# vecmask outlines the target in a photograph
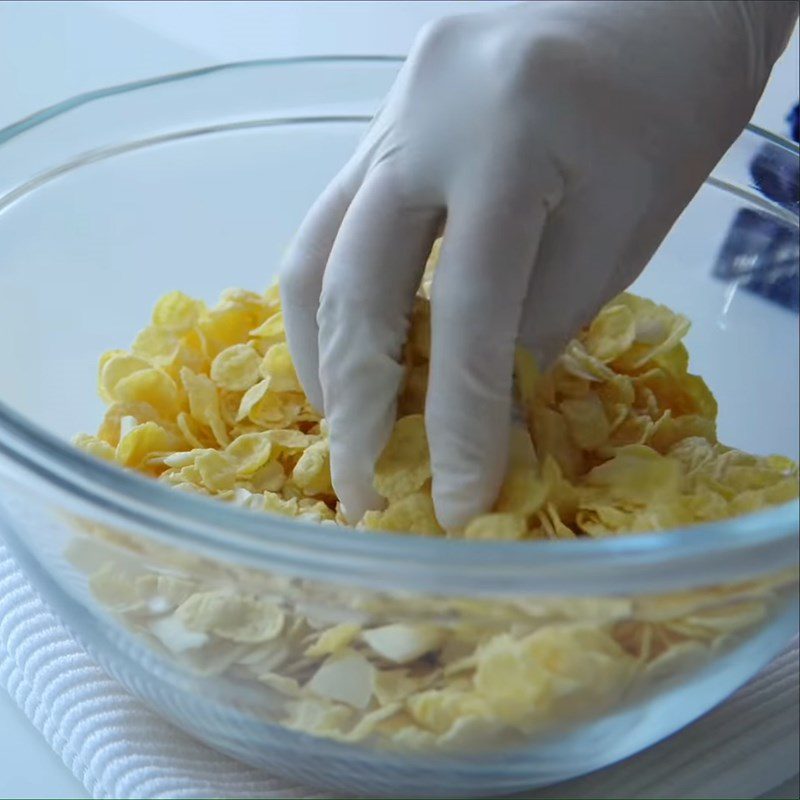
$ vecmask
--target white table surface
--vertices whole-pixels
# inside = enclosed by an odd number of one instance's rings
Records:
[[[171,2],[4,2],[0,0],[0,127],[69,96],[97,87],[221,62],[257,58],[311,54],[401,54],[406,53],[416,30],[428,19],[466,9],[463,2]],[[0,689],[0,798],[87,798],[86,791],[45,743],[20,709]],[[785,132],[784,116],[798,94],[798,32],[777,67],[753,119],[758,125]],[[797,779],[765,795],[772,798],[798,798]],[[467,8],[478,10],[497,3],[472,1]]]

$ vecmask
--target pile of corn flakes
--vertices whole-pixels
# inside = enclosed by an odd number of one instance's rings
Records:
[[[502,601],[414,598],[349,590],[343,592],[194,557],[83,522],[81,527],[105,548],[86,555],[85,541],[72,552],[73,561],[88,573],[94,597],[161,652],[196,673],[249,681],[281,699],[279,721],[290,728],[350,742],[376,738],[398,747],[460,749],[514,742],[550,726],[597,714],[624,700],[636,687],[700,662],[766,617],[795,575],[662,597],[574,599],[536,598]],[[526,352],[517,353],[516,385],[524,422],[513,429],[508,472],[494,508],[448,536],[503,540],[574,539],[658,530],[733,516],[798,497],[798,467],[785,457],[756,457],[719,444],[715,433],[716,401],[702,379],[688,372],[687,319],[648,300],[625,293],[607,304],[543,375]],[[176,291],[163,297],[130,350],[105,353],[99,368],[100,395],[110,405],[96,436],[79,435],[75,443],[91,454],[142,473],[182,491],[208,495],[252,509],[334,525],[343,524],[331,482],[326,425],[302,393],[287,347],[278,289],[261,294],[235,289],[226,291],[213,309]],[[430,467],[423,414],[430,346],[430,306],[424,290],[416,301],[405,357],[406,373],[395,430],[376,467],[375,487],[387,501],[384,510],[368,512],[359,528],[444,537],[432,508]]]
[[[539,376],[532,358],[524,350],[517,354],[516,381],[528,425],[513,428],[508,474],[494,508],[451,535],[474,539],[567,539],[657,530],[731,517],[798,497],[798,467],[786,457],[755,457],[720,444],[716,438],[717,402],[701,377],[688,373],[688,353],[681,341],[689,328],[688,319],[648,300],[625,293],[611,301],[569,346],[551,370]],[[227,290],[213,309],[176,291],[158,301],[150,324],[137,337],[129,351],[111,350],[100,359],[99,393],[110,406],[96,436],[78,435],[76,444],[92,454],[153,477],[179,490],[206,494],[250,508],[320,522],[341,522],[331,481],[326,425],[304,396],[287,347],[277,285],[263,295],[238,289]],[[413,311],[411,330],[405,353],[406,373],[395,430],[375,469],[375,488],[388,501],[385,510],[366,513],[360,528],[443,536],[431,502],[431,472],[423,415],[430,347],[430,309],[427,297],[419,296]]]

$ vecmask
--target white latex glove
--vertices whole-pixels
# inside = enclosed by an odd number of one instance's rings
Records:
[[[535,2],[440,20],[421,33],[385,102],[353,157],[310,210],[292,245],[280,279],[288,341],[307,395],[329,420],[333,483],[351,523],[382,502],[372,487],[374,465],[391,432],[403,370],[400,361],[412,303],[431,244],[444,225],[444,241],[432,291],[432,347],[426,413],[436,513],[445,529],[458,527],[493,504],[507,464],[514,348],[518,340],[547,362],[578,329],[637,276],[693,194],[747,122],[798,15],[795,2],[581,2]]]

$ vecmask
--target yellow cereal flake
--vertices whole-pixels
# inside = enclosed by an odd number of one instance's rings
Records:
[[[257,433],[246,433],[239,436],[226,447],[225,454],[233,462],[237,475],[243,476],[252,475],[268,462],[272,451],[272,441],[268,432],[259,432]]]
[[[595,393],[588,392],[586,396],[580,399],[568,398],[561,402],[560,407],[561,414],[566,421],[569,433],[574,443],[580,448],[585,451],[595,450],[606,442],[611,432],[611,427],[600,399]]]
[[[391,501],[402,499],[419,491],[431,475],[427,438],[423,415],[416,414],[399,419],[386,446],[376,464],[374,486],[377,492]]]
[[[413,675],[410,670],[401,668],[377,669],[373,674],[373,693],[378,702],[382,705],[388,705],[404,700],[413,693],[423,688],[425,681]]]
[[[212,633],[222,638],[241,643],[259,643],[275,639],[280,633],[284,625],[284,613],[274,604],[261,598],[232,594],[219,590],[194,594],[179,606],[175,612],[175,617],[190,631],[205,633]]]
[[[634,344],[627,353],[623,355],[615,365],[624,371],[641,369],[644,364],[666,353],[679,344],[690,328],[690,323],[687,318],[649,300],[625,292],[614,301],[625,305],[633,312],[636,330]]]
[[[285,428],[297,421],[299,422],[305,399],[297,392],[280,392],[273,390],[270,383],[259,399],[248,408],[247,418],[256,425],[264,429]],[[253,400],[246,394],[242,399],[239,414],[240,418],[245,406]],[[263,381],[256,385],[253,390],[267,382]]]
[[[385,705],[381,708],[376,709],[364,714],[353,728],[348,732],[340,734],[334,737],[340,741],[349,742],[357,742],[365,740],[378,730],[381,723],[386,720],[396,715],[402,708],[402,704],[397,703]]]
[[[597,357],[588,352],[582,340],[572,340],[558,361],[558,366],[572,376],[584,379],[593,383],[612,380],[615,374],[614,370]]]
[[[566,420],[563,415],[554,409],[539,405],[534,411],[533,420],[534,438],[538,452],[542,457],[548,455],[556,461],[566,477],[571,480],[576,480],[584,470],[584,455],[572,437]]]
[[[163,296],[157,303],[154,309],[152,320],[154,325],[166,331],[179,334],[184,333],[193,328],[198,321],[202,308],[202,304],[178,291],[173,291]]]
[[[260,493],[264,492],[279,493],[286,482],[286,475],[282,464],[278,462],[272,461],[265,464],[249,476],[249,485],[254,492]]]
[[[256,309],[246,303],[241,303],[222,300],[220,304],[202,317],[198,324],[198,330],[205,347],[205,354],[211,360],[220,352],[229,346],[247,341],[250,330],[256,327],[262,321]]]
[[[141,466],[147,457],[153,453],[167,453],[173,450],[176,443],[173,437],[155,422],[147,422],[136,425],[120,439],[115,452],[115,458],[121,465],[135,468]]]
[[[261,359],[257,351],[250,344],[234,344],[219,353],[214,359],[211,365],[210,377],[218,387],[231,391],[246,391],[260,380],[259,369]]]
[[[211,491],[224,491],[234,488],[237,472],[237,463],[225,453],[212,450],[197,456],[195,464],[204,486]]]
[[[432,497],[428,494],[420,492],[403,497],[392,503],[383,511],[367,511],[358,527],[366,530],[389,531],[407,533],[411,532],[422,535],[435,536],[445,534],[437,520],[434,511]]]
[[[298,518],[318,523],[327,522],[333,522],[335,519],[335,512],[323,501],[310,498],[304,498],[297,501],[297,506],[299,510]]]
[[[305,655],[316,658],[334,654],[351,644],[361,631],[361,626],[353,623],[341,623],[324,631],[314,643],[305,650]]]
[[[412,312],[411,323],[408,340],[408,346],[411,351],[411,356],[414,363],[425,362],[430,359],[431,326],[430,303],[422,296],[416,298]]]
[[[534,450],[529,430],[514,424],[511,431],[507,472],[495,505],[495,512],[508,513],[526,518],[535,513],[546,500],[548,493],[548,486],[541,473],[537,455]]]
[[[410,365],[406,372],[398,401],[398,416],[402,417],[422,414],[424,411],[428,380],[428,363]]]
[[[240,401],[239,409],[237,414],[236,421],[239,422],[249,417],[253,410],[265,396],[270,386],[270,380],[262,380],[252,386],[245,392]]]
[[[269,347],[260,365],[261,376],[269,379],[271,389],[276,392],[298,392],[302,390],[286,343],[280,342]]]
[[[147,368],[134,372],[116,383],[113,392],[113,396],[116,401],[124,403],[133,403],[140,402],[149,404],[166,418],[174,417],[178,408],[178,391],[175,383],[171,377],[161,369],[153,368]]]
[[[190,369],[184,367],[181,371],[180,376],[188,398],[190,414],[195,421],[210,428],[220,445],[225,446],[229,444],[230,438],[220,412],[219,397],[216,386],[208,376],[193,373]]]
[[[292,478],[295,483],[306,495],[333,495],[333,488],[331,483],[330,460],[329,446],[327,440],[322,439],[304,449],[297,462],[292,473]]]
[[[687,439],[701,438],[709,442],[716,442],[716,425],[714,420],[699,415],[689,414],[675,417],[670,410],[666,410],[652,425],[647,427],[640,440],[647,444],[660,453],[666,453],[675,445]]]
[[[579,713],[581,704],[590,704],[596,708],[610,705],[621,697],[633,672],[633,660],[628,658],[612,637],[593,626],[576,623],[548,626],[518,640],[507,634],[500,634],[478,649],[473,693],[481,698],[491,710],[492,717],[525,730],[529,719],[541,715],[564,719]]]
[[[97,432],[99,438],[113,446],[116,447],[123,434],[128,432],[130,421],[143,422],[158,422],[162,427],[168,425],[159,413],[149,403],[112,403],[108,408]],[[123,431],[123,419],[127,423]]]
[[[587,486],[601,488],[609,500],[644,505],[661,498],[670,498],[678,495],[680,484],[680,465],[672,459],[662,456],[650,448],[640,445],[630,445],[619,448],[612,459],[592,469],[586,476]]]
[[[149,362],[137,356],[128,354],[123,351],[111,351],[103,356],[100,361],[99,376],[99,392],[102,399],[106,402],[119,399],[116,395],[116,387],[121,381],[139,371],[145,370],[150,367]]]
[[[177,357],[181,344],[180,340],[176,334],[168,330],[154,326],[149,326],[141,331],[136,337],[131,348],[133,354],[143,359],[153,366],[165,368],[172,364]]]
[[[464,538],[468,539],[497,540],[516,540],[524,538],[527,532],[527,525],[525,517],[520,514],[495,512],[477,516],[469,522],[464,531]]]
[[[281,339],[285,336],[284,327],[283,316],[281,312],[276,312],[265,320],[260,326],[250,331],[249,336],[254,338],[267,339]]]
[[[290,452],[301,453],[316,441],[316,437],[306,434],[301,431],[290,429],[273,429],[268,432],[269,439],[275,447]]]
[[[538,520],[547,537],[553,539],[574,539],[576,535],[572,528],[565,524],[561,517],[559,510],[554,503],[548,502],[537,514]]]
[[[347,730],[353,723],[355,715],[353,709],[340,703],[335,703],[315,697],[307,697],[296,702],[290,710],[290,714],[284,723],[287,727],[317,736],[338,737],[342,730]]]
[[[177,417],[176,423],[182,435],[187,443],[194,448],[204,448],[203,439],[206,438],[197,421],[186,412],[180,412]]]
[[[530,417],[536,403],[536,390],[540,377],[540,373],[533,355],[527,350],[520,347],[515,351],[514,373],[516,389],[519,395],[520,406],[526,413],[526,422],[530,425]]]
[[[106,441],[98,437],[85,434],[78,434],[73,439],[73,444],[88,454],[106,461],[115,461],[115,448]]]
[[[591,323],[584,337],[584,342],[587,352],[601,361],[606,363],[620,356],[630,348],[636,337],[636,322],[633,312],[624,305],[607,305]]]

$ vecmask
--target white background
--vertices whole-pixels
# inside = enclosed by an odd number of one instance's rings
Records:
[[[258,58],[312,54],[405,54],[422,22],[441,15],[496,6],[497,2],[308,2],[0,2],[0,128],[64,98],[93,88],[221,62]],[[86,797],[86,792],[52,752],[21,711],[0,690],[0,798]],[[785,115],[798,94],[798,39],[796,34],[776,69],[753,119],[758,124],[785,134]],[[769,796],[797,797],[797,783]]]

